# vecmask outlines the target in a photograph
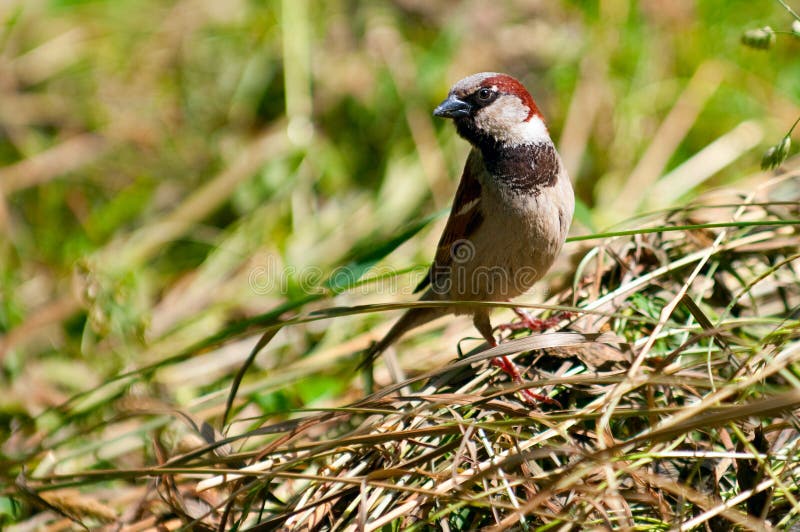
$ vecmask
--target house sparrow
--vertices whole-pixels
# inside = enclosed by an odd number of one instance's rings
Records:
[[[457,82],[451,89],[448,96],[433,112],[435,116],[453,119],[458,133],[472,145],[450,213],[430,270],[414,292],[424,291],[421,301],[506,301],[527,291],[551,266],[565,241],[574,210],[574,195],[569,178],[533,98],[519,81],[505,74],[486,72],[472,75]],[[489,308],[466,305],[409,309],[383,338],[368,349],[365,362],[370,362],[407,331],[448,313],[472,315],[475,327],[492,347],[496,345],[489,317]],[[517,382],[521,381],[518,369],[505,357],[498,357],[491,362],[507,373]],[[527,400],[542,398],[525,390]]]

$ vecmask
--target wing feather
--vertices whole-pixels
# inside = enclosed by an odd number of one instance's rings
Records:
[[[483,222],[483,215],[481,209],[481,196],[482,188],[478,175],[482,168],[482,160],[479,152],[473,149],[467,159],[453,203],[449,217],[437,247],[433,263],[428,272],[416,288],[414,292],[419,292],[432,284],[437,287],[436,276],[445,274],[450,271],[453,259],[453,246],[462,240],[468,240]]]

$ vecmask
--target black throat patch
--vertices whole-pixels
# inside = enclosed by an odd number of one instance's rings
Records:
[[[511,147],[498,142],[492,137],[477,129],[470,118],[456,120],[457,132],[480,150],[487,168],[500,184],[513,192],[538,194],[544,188],[556,185],[559,169],[558,155],[552,142],[545,142],[519,145]]]
[[[488,152],[482,151],[487,169],[499,182],[514,192],[539,194],[541,189],[554,186],[558,178],[559,166],[558,156],[552,143],[547,142],[543,143],[522,145],[512,147],[502,147]]]

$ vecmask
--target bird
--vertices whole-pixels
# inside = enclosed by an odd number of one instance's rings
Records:
[[[528,291],[551,267],[563,246],[573,217],[574,195],[570,178],[550,136],[542,114],[531,95],[521,82],[509,75],[495,72],[482,72],[465,77],[453,85],[446,99],[432,111],[434,116],[453,120],[458,136],[469,142],[471,146],[444,230],[427,274],[414,291],[422,293],[420,301],[446,301],[460,304],[438,307],[419,307],[408,309],[383,338],[367,349],[362,365],[370,363],[409,330],[447,314],[471,315],[475,327],[491,347],[497,345],[489,315],[490,307],[472,305],[468,302],[508,301]],[[517,382],[521,381],[519,371],[507,357],[498,357],[491,362],[508,374]],[[523,388],[523,397],[529,402],[541,401],[540,397]],[[523,320],[532,323],[521,311],[517,310]]]

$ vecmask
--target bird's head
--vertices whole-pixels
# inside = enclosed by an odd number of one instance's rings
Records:
[[[519,81],[509,75],[492,72],[484,72],[469,76],[457,82],[451,89],[447,98],[433,111],[435,116],[453,119],[460,135],[476,146],[483,149],[498,145],[507,147],[551,141],[542,116],[531,95]]]

